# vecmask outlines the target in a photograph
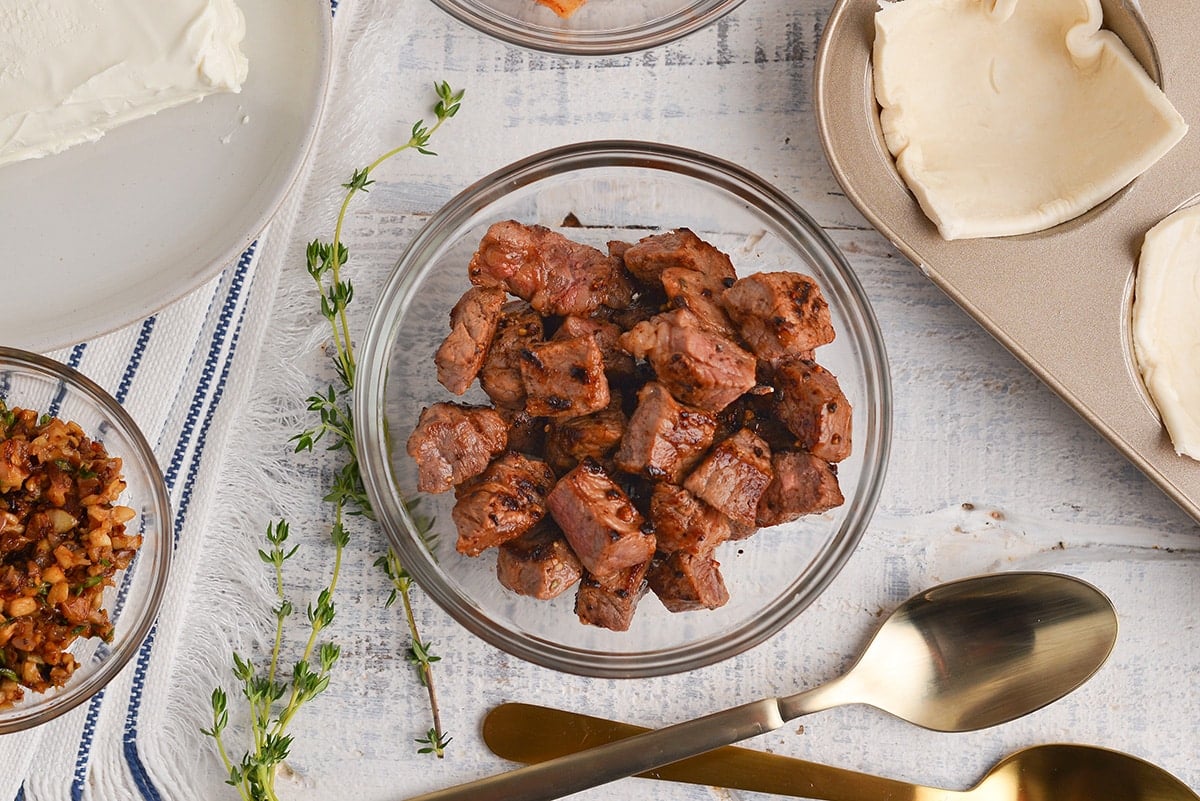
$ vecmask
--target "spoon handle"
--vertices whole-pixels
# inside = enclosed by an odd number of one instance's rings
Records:
[[[830,801],[916,801],[920,793],[935,792],[899,781],[748,749],[727,746],[643,773],[639,777]],[[483,722],[483,740],[494,753],[506,759],[527,764],[540,762],[647,731],[633,725],[541,706],[507,702],[492,709]]]
[[[780,713],[778,699],[771,698],[753,702],[665,728],[648,732],[516,770],[409,799],[409,801],[548,801],[658,767],[781,727],[786,722]]]

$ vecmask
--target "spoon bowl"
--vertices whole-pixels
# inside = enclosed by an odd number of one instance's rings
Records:
[[[971,801],[1094,801],[1105,798],[1120,799],[1124,801],[1196,801],[1199,797],[1178,779],[1159,767],[1128,754],[1092,746],[1069,744],[1031,746],[1008,757],[997,765],[973,788],[960,796]]]
[[[961,792],[936,789],[748,749],[727,746],[644,773],[640,777],[730,788],[774,795],[792,795],[824,801],[1072,801],[1096,801],[1107,797],[1127,801],[1200,801],[1200,796],[1162,768],[1128,754],[1093,746],[1070,744],[1037,745],[1010,755],[992,768],[974,788]],[[567,711],[511,702],[495,707],[486,717],[482,729],[485,742],[496,755],[521,763],[537,763],[649,731],[639,727]]]
[[[1091,677],[1110,655],[1117,636],[1117,619],[1110,602],[1091,585],[1073,578],[1047,573],[999,573],[944,584],[908,599],[889,616],[854,667],[842,677],[815,690],[780,700],[787,718],[835,705],[866,703],[924,728],[948,732],[977,730],[1013,720],[1061,698]]]
[[[994,725],[1033,712],[1083,683],[1105,662],[1115,642],[1118,622],[1110,600],[1092,586],[1072,577],[1047,573],[1002,573],[961,580],[936,587],[909,599],[890,615],[851,670],[823,686],[784,698],[769,698],[503,774],[420,796],[411,801],[548,801],[780,728],[795,717],[844,704],[869,704],[926,728],[942,731],[966,731]]]

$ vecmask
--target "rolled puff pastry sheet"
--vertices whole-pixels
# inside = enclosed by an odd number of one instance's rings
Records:
[[[873,57],[874,84],[884,138],[900,173],[925,212],[946,240],[1023,234],[1048,228],[1073,218],[1111,196],[1169,151],[1188,132],[1184,120],[1116,35],[1103,29],[1100,0],[902,0],[879,3]]]
[[[1133,345],[1140,372],[1177,452],[1200,460],[1200,206],[1191,206],[1169,215],[1146,234],[1139,259],[1132,316]]]

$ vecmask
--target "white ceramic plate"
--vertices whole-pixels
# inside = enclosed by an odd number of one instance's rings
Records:
[[[233,261],[261,231],[294,182],[316,132],[329,74],[332,20],[328,0],[238,0],[248,23],[243,48],[251,64],[247,81],[239,95],[219,95],[128,124],[92,144],[83,144],[56,156],[0,167],[0,229],[7,251],[0,268],[0,343],[41,352],[84,340],[146,317],[192,290]]]

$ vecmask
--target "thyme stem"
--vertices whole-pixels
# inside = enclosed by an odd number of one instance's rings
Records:
[[[242,801],[278,801],[275,789],[277,767],[288,757],[292,740],[287,728],[304,705],[327,689],[331,672],[340,655],[340,647],[321,638],[335,618],[334,594],[337,590],[349,534],[345,524],[348,515],[373,516],[360,473],[349,400],[355,385],[356,365],[347,308],[353,298],[353,284],[341,276],[350,253],[341,240],[350,203],[356,193],[369,191],[371,171],[406,149],[432,155],[427,146],[433,133],[457,113],[463,95],[444,82],[436,84],[435,124],[427,128],[422,120],[413,125],[409,140],[353,174],[340,207],[331,243],[311,242],[306,250],[307,268],[319,291],[321,312],[329,324],[333,350],[332,359],[340,384],[308,398],[308,410],[318,415],[319,423],[292,438],[296,452],[309,451],[328,434],[332,450],[344,450],[347,457],[323,499],[333,507],[330,535],[335,551],[329,581],[306,610],[309,632],[299,659],[293,665],[291,676],[285,680],[280,669],[286,619],[295,611],[285,592],[283,564],[295,554],[298,546],[288,546],[289,528],[284,519],[267,526],[266,538],[270,547],[259,551],[260,559],[271,566],[278,603],[273,641],[266,670],[261,672],[252,661],[233,653],[233,672],[248,703],[251,746],[236,764],[229,756],[223,735],[228,723],[227,697],[220,687],[212,692],[213,726],[202,733],[213,738],[221,762]],[[411,580],[389,550],[402,583],[394,583],[393,595],[400,593],[412,642],[408,657],[418,663],[420,680],[427,690],[433,722],[418,751],[442,757],[450,738],[443,732],[431,667],[436,660],[419,636],[410,596]]]

